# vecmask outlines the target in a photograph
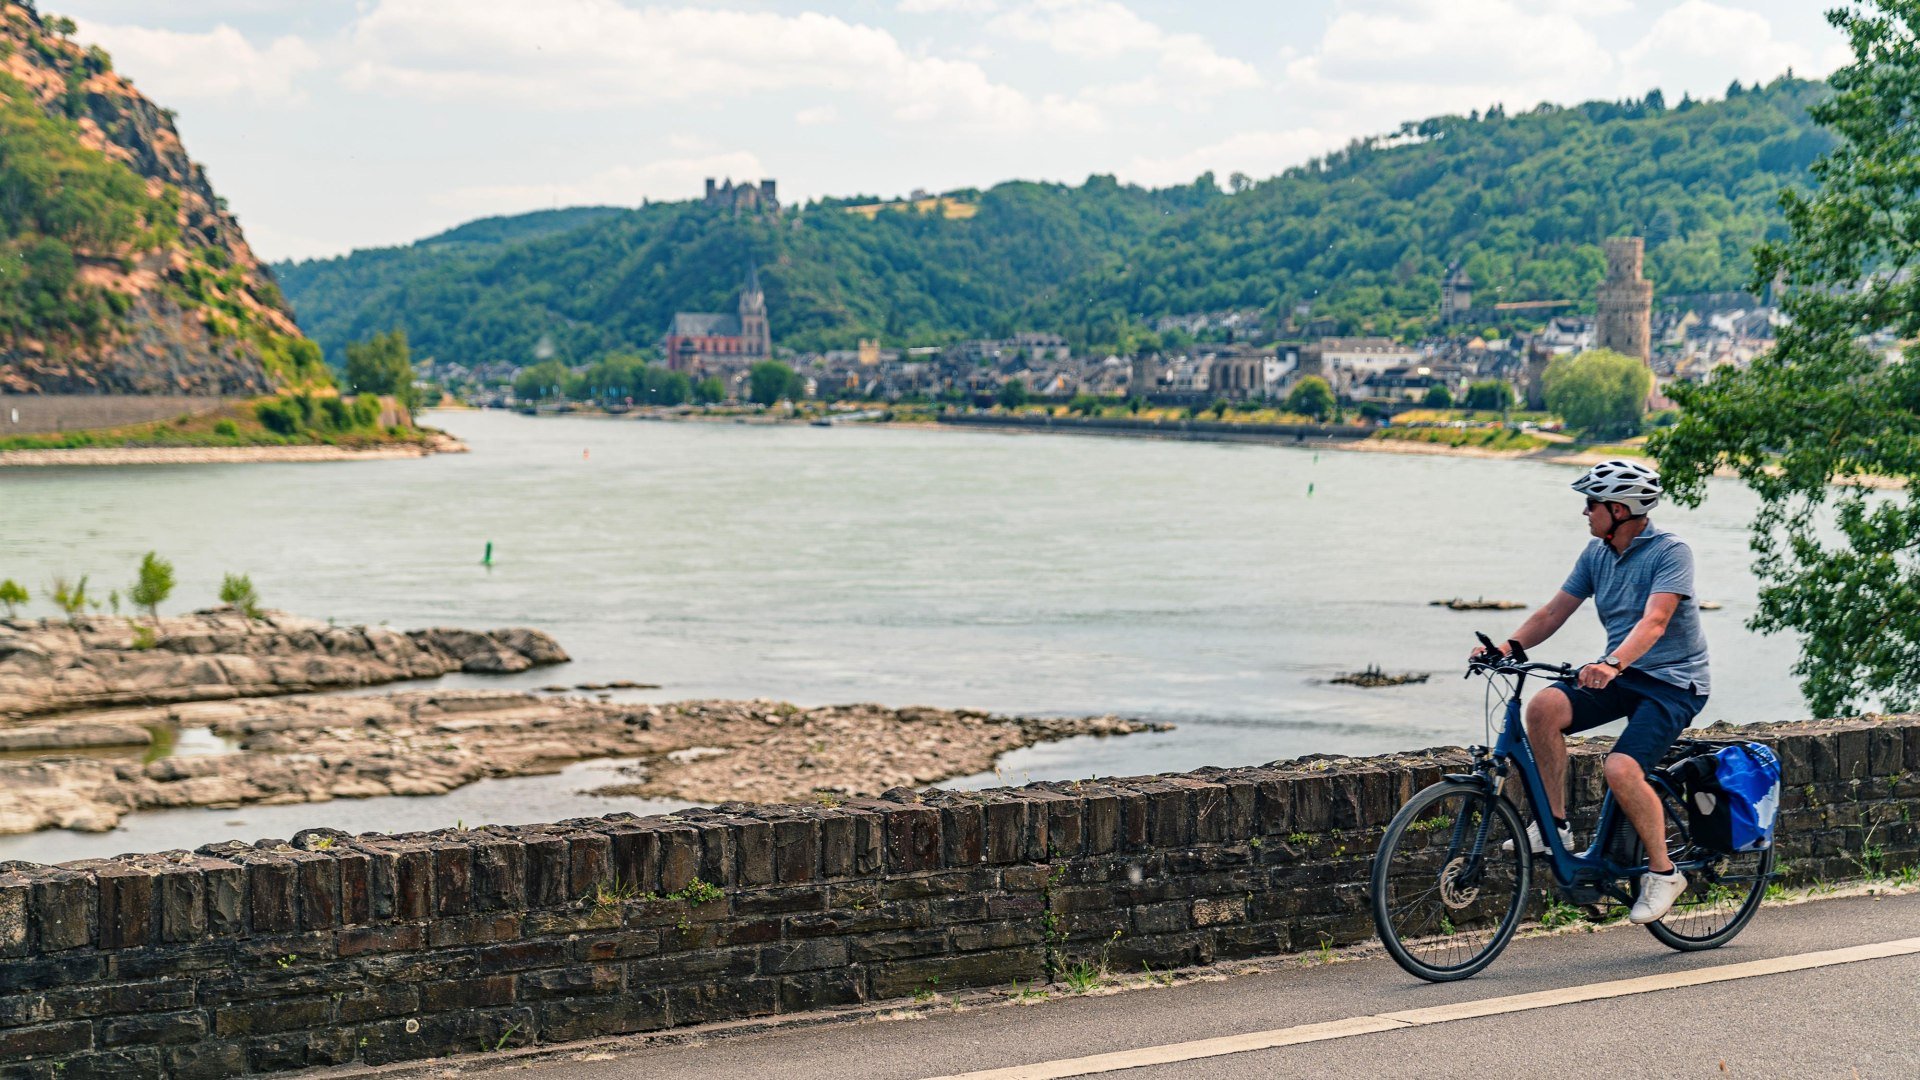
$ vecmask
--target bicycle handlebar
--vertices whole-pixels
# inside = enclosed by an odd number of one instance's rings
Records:
[[[1517,640],[1508,640],[1508,654],[1503,654],[1484,633],[1475,632],[1485,651],[1483,657],[1470,660],[1468,669],[1463,678],[1482,672],[1507,674],[1545,673],[1564,678],[1571,678],[1575,672],[1573,665],[1564,663],[1554,664],[1529,660],[1524,649]]]

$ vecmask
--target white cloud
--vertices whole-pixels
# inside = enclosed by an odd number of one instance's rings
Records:
[[[771,175],[759,158],[749,151],[731,151],[700,156],[665,159],[639,165],[621,165],[565,182],[518,184],[473,185],[456,188],[433,197],[436,204],[474,216],[558,206],[601,205],[637,205],[644,199],[683,199],[700,189],[706,177],[727,177],[748,181]]]
[[[1023,6],[1003,12],[987,22],[988,31],[1026,43],[1042,45],[1063,55],[1101,62],[1112,62],[1132,54],[1149,54],[1156,66],[1138,78],[1118,84],[1090,87],[1083,96],[1088,102],[1125,107],[1140,107],[1169,101],[1177,103],[1260,86],[1264,80],[1253,64],[1221,54],[1205,38],[1193,33],[1170,33],[1115,0],[1031,0]]]
[[[997,8],[997,0],[900,0],[896,8],[901,12],[916,14],[954,12],[952,13],[973,14],[991,12]]]
[[[1659,84],[1676,100],[1681,90],[1717,96],[1733,79],[1768,81],[1790,67],[1801,77],[1822,77],[1850,59],[1850,50],[1837,41],[1817,53],[1798,43],[1779,40],[1769,19],[1760,13],[1734,9],[1704,0],[1685,0],[1657,18],[1642,39],[1622,53],[1625,82],[1643,89]]]
[[[1348,0],[1341,5],[1315,49],[1287,64],[1286,90],[1316,107],[1323,123],[1358,132],[1447,112],[1461,112],[1499,102],[1520,110],[1544,100],[1565,101],[1615,93],[1616,62],[1585,22],[1588,5],[1510,0]]]
[[[800,109],[794,116],[794,121],[797,125],[805,127],[826,125],[838,119],[838,112],[833,106],[823,105]]]
[[[79,38],[100,44],[113,55],[116,69],[131,79],[153,100],[163,102],[240,96],[281,101],[301,99],[296,83],[300,75],[321,66],[323,60],[317,51],[297,37],[283,35],[261,48],[230,26],[222,24],[206,32],[194,33],[127,25],[86,22],[79,24]]]
[[[1097,125],[1097,112],[1057,97],[1035,98],[992,79],[975,63],[910,54],[888,31],[813,12],[793,16],[696,8],[628,8],[613,0],[551,0],[537,7],[517,0],[466,0],[457,21],[447,18],[442,0],[379,0],[352,28],[353,49],[364,59],[348,73],[349,85],[372,91],[398,91],[442,100],[475,99],[575,108],[590,104],[639,104],[748,96],[759,93],[809,89],[854,92],[884,105],[899,120],[1007,129]]]
[[[1242,172],[1256,179],[1264,179],[1344,144],[1345,138],[1311,127],[1284,130],[1243,132],[1211,144],[1163,156],[1138,156],[1118,171],[1124,180],[1155,186],[1189,182],[1202,173],[1212,170],[1223,184],[1233,172]]]

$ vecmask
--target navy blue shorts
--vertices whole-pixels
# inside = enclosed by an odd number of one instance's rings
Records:
[[[1560,691],[1571,701],[1573,716],[1567,734],[1582,732],[1625,717],[1629,722],[1610,752],[1628,755],[1646,769],[1652,769],[1707,702],[1709,697],[1630,669],[1613,679],[1605,689],[1586,689],[1569,680],[1552,682],[1548,688]]]

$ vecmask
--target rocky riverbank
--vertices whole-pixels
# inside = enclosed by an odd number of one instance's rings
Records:
[[[252,619],[227,609],[153,621],[114,617],[84,617],[74,620],[0,620],[0,717],[20,718],[56,712],[124,705],[155,705],[281,695],[436,677],[453,672],[508,673],[569,660],[556,641],[540,631],[522,628],[480,632],[450,628],[403,632],[380,627],[341,627],[272,610]]]
[[[108,831],[127,813],[152,809],[300,803],[389,795],[438,795],[483,778],[554,772],[568,762],[597,757],[637,757],[636,781],[601,793],[676,797],[693,801],[797,801],[873,794],[987,770],[1001,753],[1034,743],[1083,734],[1125,734],[1147,726],[1118,718],[1018,719],[967,711],[859,705],[805,709],[777,702],[696,701],[662,705],[628,705],[514,692],[454,691],[358,696],[253,699],[71,716],[30,726],[38,734],[69,730],[136,740],[151,730],[203,725],[238,748],[235,753],[138,761],[62,755],[0,763],[0,836],[50,828]]]
[[[772,701],[627,703],[535,692],[459,690],[332,696],[312,692],[466,672],[513,673],[568,659],[558,644],[540,631],[338,627],[273,611],[253,620],[228,610],[150,622],[117,618],[0,622],[0,753],[0,835],[58,828],[105,832],[131,811],[320,802],[338,798],[440,795],[483,778],[548,773],[589,758],[634,758],[633,781],[602,792],[703,801],[796,801],[866,795],[986,771],[1002,753],[1039,742],[1086,734],[1126,734],[1149,726],[1113,717],[1026,720],[966,710],[856,705],[804,708]],[[164,745],[191,729],[203,729],[233,752],[170,757]]]

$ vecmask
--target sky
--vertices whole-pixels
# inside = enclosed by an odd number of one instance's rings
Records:
[[[637,0],[42,0],[42,14],[67,14],[149,98],[176,111],[182,136],[265,259],[303,259],[408,242],[478,217],[586,204],[626,205],[699,196],[704,178],[777,179],[783,201],[864,193],[889,197],[1023,179],[1078,182],[1097,172],[1152,186],[1189,182],[1203,171],[1263,178],[1361,137],[1444,112],[1641,96],[1658,86],[1668,97],[1720,98],[1730,81],[1825,75],[1849,56],[1816,0],[689,0],[652,4]]]

